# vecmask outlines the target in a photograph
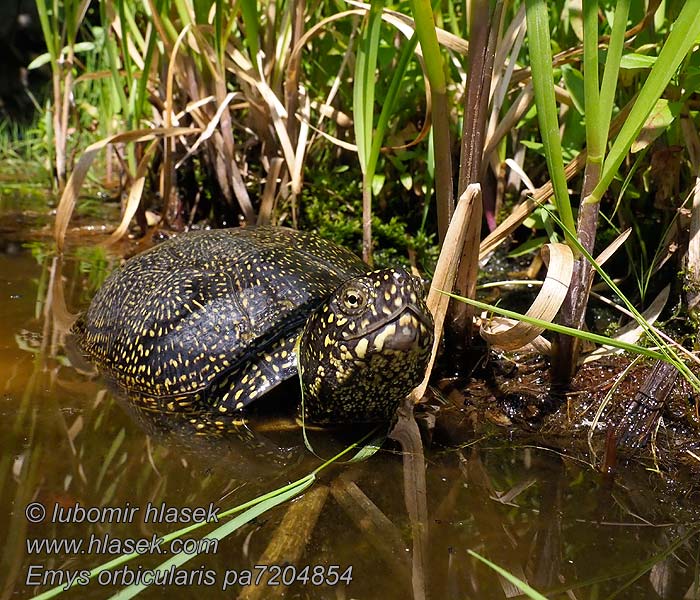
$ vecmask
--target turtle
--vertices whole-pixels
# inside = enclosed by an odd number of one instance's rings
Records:
[[[129,259],[107,278],[72,328],[82,352],[111,380],[150,410],[178,412],[208,412],[219,425],[226,416],[238,416],[280,383],[299,376],[304,419],[316,424],[367,423],[390,420],[401,399],[422,380],[433,344],[433,320],[425,303],[422,282],[401,267],[373,270],[350,251],[315,234],[277,226],[260,226],[192,231],[175,236]]]

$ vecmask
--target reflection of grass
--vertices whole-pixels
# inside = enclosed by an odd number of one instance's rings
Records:
[[[575,581],[552,590],[547,591],[550,598],[557,594],[565,594],[586,587],[596,589],[600,583],[617,579],[625,578],[627,581],[616,587],[615,592],[605,597],[611,599],[618,596],[640,578],[650,572],[652,568],[672,556],[677,549],[687,543],[700,532],[700,527],[694,526],[689,531],[675,540],[641,563],[637,563],[630,565],[620,564],[615,567],[615,572],[611,574],[592,578],[588,578],[584,581]],[[479,560],[514,585],[528,598],[532,600],[547,600],[547,597],[543,595],[507,570],[494,563],[473,550],[467,550],[469,555]]]
[[[114,268],[116,259],[110,257],[102,246],[98,246],[84,247],[82,246],[75,249],[76,266],[80,273],[81,277],[74,276],[70,280],[77,281],[81,279],[84,284],[81,294],[81,298],[85,301],[91,298]]]
[[[354,449],[360,448],[353,460],[360,460],[366,455],[360,445],[376,433],[372,431],[325,462],[301,479],[218,514],[220,520],[242,513],[207,534],[208,539],[221,540],[262,514],[280,504],[297,496],[313,484],[318,474]],[[137,552],[121,556],[90,571],[89,578],[94,579],[103,571],[113,569],[142,555]],[[181,565],[198,555],[181,552],[157,566],[155,570],[163,571]],[[209,524],[204,522],[194,524],[163,536],[163,544],[165,544]],[[121,599],[131,598],[147,587],[146,585],[131,585],[120,592],[117,597]],[[58,586],[34,597],[38,600],[43,600],[54,597],[65,591],[64,586]],[[77,587],[76,583],[71,587]]]
[[[13,462],[9,460],[13,453],[6,452],[2,453],[8,460],[0,461],[0,497],[5,498],[10,495],[14,469],[20,468],[13,476],[17,483],[13,499],[14,506],[23,508],[31,501],[42,478],[42,461],[45,451],[44,441],[36,439],[37,431],[37,406],[32,403],[42,379],[44,357],[38,352],[34,358],[32,371],[24,388],[15,416],[11,431],[11,439],[17,440],[24,439],[26,445],[19,464],[16,457]],[[25,552],[24,541],[27,535],[27,521],[24,517],[24,511],[20,509],[14,512],[7,525],[2,548],[2,559],[0,563],[4,576],[6,594],[13,588],[13,584],[20,579]]]
[[[24,302],[35,307],[26,314],[34,330],[39,327],[41,331],[40,343],[30,348],[33,368],[26,378],[17,372],[4,385],[4,391],[11,399],[15,388],[22,390],[14,409],[13,420],[8,435],[3,435],[3,457],[0,461],[0,497],[10,499],[17,510],[8,513],[1,559],[5,593],[22,583],[26,554],[25,539],[32,536],[22,509],[32,500],[59,497],[86,498],[92,490],[90,457],[101,457],[101,442],[112,437],[112,419],[107,416],[111,407],[109,403],[97,401],[92,410],[81,411],[75,417],[65,410],[84,407],[75,404],[76,385],[71,376],[64,380],[66,360],[57,341],[66,332],[58,327],[54,313],[56,298],[54,283],[63,281],[63,274],[57,270],[56,262],[47,244],[29,243],[30,250],[38,266],[38,277],[30,280],[36,297],[27,297]],[[109,466],[109,480],[101,501],[110,503],[115,486],[123,480],[126,472],[119,468],[124,465],[126,453],[122,452],[115,464]],[[47,532],[51,538],[60,537],[62,533],[54,524]],[[86,415],[91,416],[89,433],[98,435],[85,437]],[[144,472],[151,470],[140,451],[136,455],[144,464]],[[17,345],[20,350],[26,349],[24,340],[17,334]],[[14,330],[19,331],[25,323],[15,323]],[[60,482],[51,477],[52,473],[60,473]],[[73,276],[70,283],[80,282],[80,278]],[[90,448],[93,441],[97,443],[98,448]],[[31,271],[25,275],[29,278],[35,273]]]
[[[625,578],[625,582],[615,586],[614,591],[604,597],[609,600],[616,598],[644,576],[651,573],[654,567],[662,565],[676,553],[682,547],[689,544],[693,538],[700,533],[700,528],[696,522],[688,522],[681,528],[682,534],[670,543],[665,537],[659,544],[666,544],[660,550],[643,561],[630,564],[616,564],[612,574],[591,577],[549,590],[550,596],[559,593],[573,592],[574,590],[589,588],[597,592],[600,584],[618,579]],[[698,591],[697,585],[698,577],[697,554],[694,565],[694,581],[684,598],[696,598]],[[483,559],[471,551],[469,552],[481,560]]]

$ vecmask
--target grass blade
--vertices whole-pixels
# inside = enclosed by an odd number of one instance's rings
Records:
[[[614,20],[606,59],[599,99],[600,103],[599,114],[600,122],[598,127],[603,143],[603,151],[608,135],[612,115],[620,65],[625,36],[625,31],[630,5],[630,0],[619,0],[614,14]]]
[[[208,539],[222,540],[242,526],[269,510],[282,503],[298,495],[314,483],[316,477],[312,474],[302,480],[295,486],[279,494],[265,500],[250,508],[240,515],[206,535]],[[179,567],[198,555],[181,552],[157,566],[157,571],[166,571],[173,567]],[[149,586],[142,584],[133,584],[110,597],[112,600],[126,600],[135,596]]]
[[[373,6],[367,14],[362,36],[359,42],[356,55],[356,66],[354,76],[353,99],[353,109],[354,127],[359,161],[363,174],[367,173],[368,162],[371,149],[373,125],[376,62],[381,22],[381,8],[378,13],[376,6]]]
[[[375,79],[377,56],[380,39],[382,6],[384,2],[374,2],[366,17],[362,35],[357,50],[353,89],[353,107],[354,127],[359,160],[363,176],[363,215],[362,219],[363,237],[363,260],[372,265],[372,232],[371,221],[372,213],[371,206],[373,169],[370,169],[369,161],[372,145],[374,117]]]
[[[467,552],[472,556],[485,564],[510,582],[523,592],[526,596],[532,600],[547,600],[547,598],[523,581],[516,577],[506,570],[471,550]]]
[[[373,430],[356,442],[348,446],[333,457],[327,460],[303,478],[228,510],[218,515],[218,519],[223,519],[242,511],[246,511],[231,521],[221,526],[207,537],[214,537],[218,535],[217,539],[222,539],[253,518],[288,499],[293,497],[308,488],[315,480],[317,475],[326,468],[362,444],[377,432]],[[89,578],[94,579],[103,571],[115,568],[142,555],[135,552],[120,556],[90,571]],[[165,543],[194,531],[208,524],[207,522],[198,522],[166,535],[162,538]],[[66,591],[62,584],[35,596],[34,600],[48,600]],[[356,457],[350,461],[359,460],[367,457],[367,453],[372,452],[375,440],[371,440],[369,449],[361,448]],[[183,560],[178,555],[155,568],[162,569],[164,565],[170,566],[173,559],[182,560],[179,564],[183,564],[188,559],[197,555],[189,555]],[[115,596],[121,599],[133,597],[133,595]],[[77,580],[67,588],[67,590],[78,585]],[[265,507],[262,511],[261,504]]]
[[[564,326],[551,322],[538,319],[519,313],[453,294],[447,294],[452,298],[466,303],[479,309],[517,320],[557,333],[565,334],[598,344],[619,348],[640,355],[659,360],[667,360],[661,352],[590,332]]]
[[[258,6],[257,2],[249,0],[240,0],[241,11],[245,28],[245,42],[249,50],[251,63],[255,66],[257,65],[257,57],[259,50],[259,23]]]
[[[409,62],[412,57],[418,42],[417,36],[414,34],[407,42],[403,49],[391,79],[390,85],[383,102],[382,107],[371,142],[371,149],[368,160],[368,172],[371,173],[370,181],[375,172],[378,159],[390,118],[396,105],[398,94],[402,80]]]
[[[642,128],[648,116],[683,60],[700,36],[700,0],[687,0],[674,24],[670,34],[639,93],[636,101],[622,127],[604,163],[600,181],[585,202],[599,202],[612,180]]]
[[[556,206],[562,221],[569,232],[576,232],[566,181],[559,129],[558,116],[555,100],[548,9],[546,0],[526,0],[526,14],[533,84],[538,117],[548,170],[552,181]],[[571,246],[571,233],[566,233],[567,239]]]
[[[415,31],[419,41],[426,75],[429,82],[432,108],[433,151],[435,160],[440,166],[435,172],[435,188],[437,203],[439,239],[443,239],[447,231],[454,207],[450,134],[450,109],[447,96],[447,87],[444,63],[438,42],[437,29],[434,19],[430,0],[412,0],[411,7],[415,24]]]
[[[588,152],[588,162],[602,163],[605,143],[607,139],[607,132],[603,133],[600,129],[600,102],[598,48],[598,0],[583,0],[584,33],[584,50],[583,61],[585,110],[586,122],[586,145]]]

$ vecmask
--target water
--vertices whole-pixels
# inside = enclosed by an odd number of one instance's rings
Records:
[[[28,598],[57,584],[77,580],[77,587],[63,595],[72,598],[107,598],[137,577],[164,578],[144,591],[144,598],[271,598],[283,591],[279,586],[256,588],[246,584],[265,569],[279,581],[297,579],[287,592],[287,598],[407,598],[423,580],[431,598],[514,598],[514,587],[468,552],[473,550],[555,598],[689,598],[699,554],[697,496],[692,481],[670,481],[632,460],[613,480],[596,473],[582,457],[560,452],[545,439],[507,444],[505,429],[483,438],[464,438],[462,447],[434,447],[426,450],[426,550],[423,562],[413,562],[413,530],[403,493],[403,457],[391,444],[364,463],[329,466],[302,498],[270,509],[219,542],[201,546],[200,540],[229,518],[187,533],[185,549],[191,552],[199,543],[203,553],[176,567],[160,566],[171,555],[161,537],[194,521],[210,518],[310,473],[322,462],[305,449],[297,431],[264,434],[265,451],[249,448],[234,438],[208,439],[134,411],[85,366],[72,367],[64,347],[69,314],[85,307],[97,285],[118,261],[90,244],[70,250],[62,264],[30,230],[7,227],[8,219],[19,224],[19,215],[7,215],[0,230],[0,515],[0,598]],[[142,554],[88,585],[86,573],[134,547]],[[310,434],[320,455],[329,456],[343,446],[320,432]],[[48,548],[41,539],[74,545]],[[278,529],[282,523],[294,525],[281,537]]]

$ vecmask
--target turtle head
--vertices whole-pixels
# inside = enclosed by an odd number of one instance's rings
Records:
[[[299,340],[298,358],[303,390],[304,418],[319,423],[366,422],[385,421],[391,419],[401,399],[422,381],[431,351],[433,339],[433,321],[424,301],[421,282],[401,268],[376,271],[349,280],[336,290],[326,302],[309,317]]]

